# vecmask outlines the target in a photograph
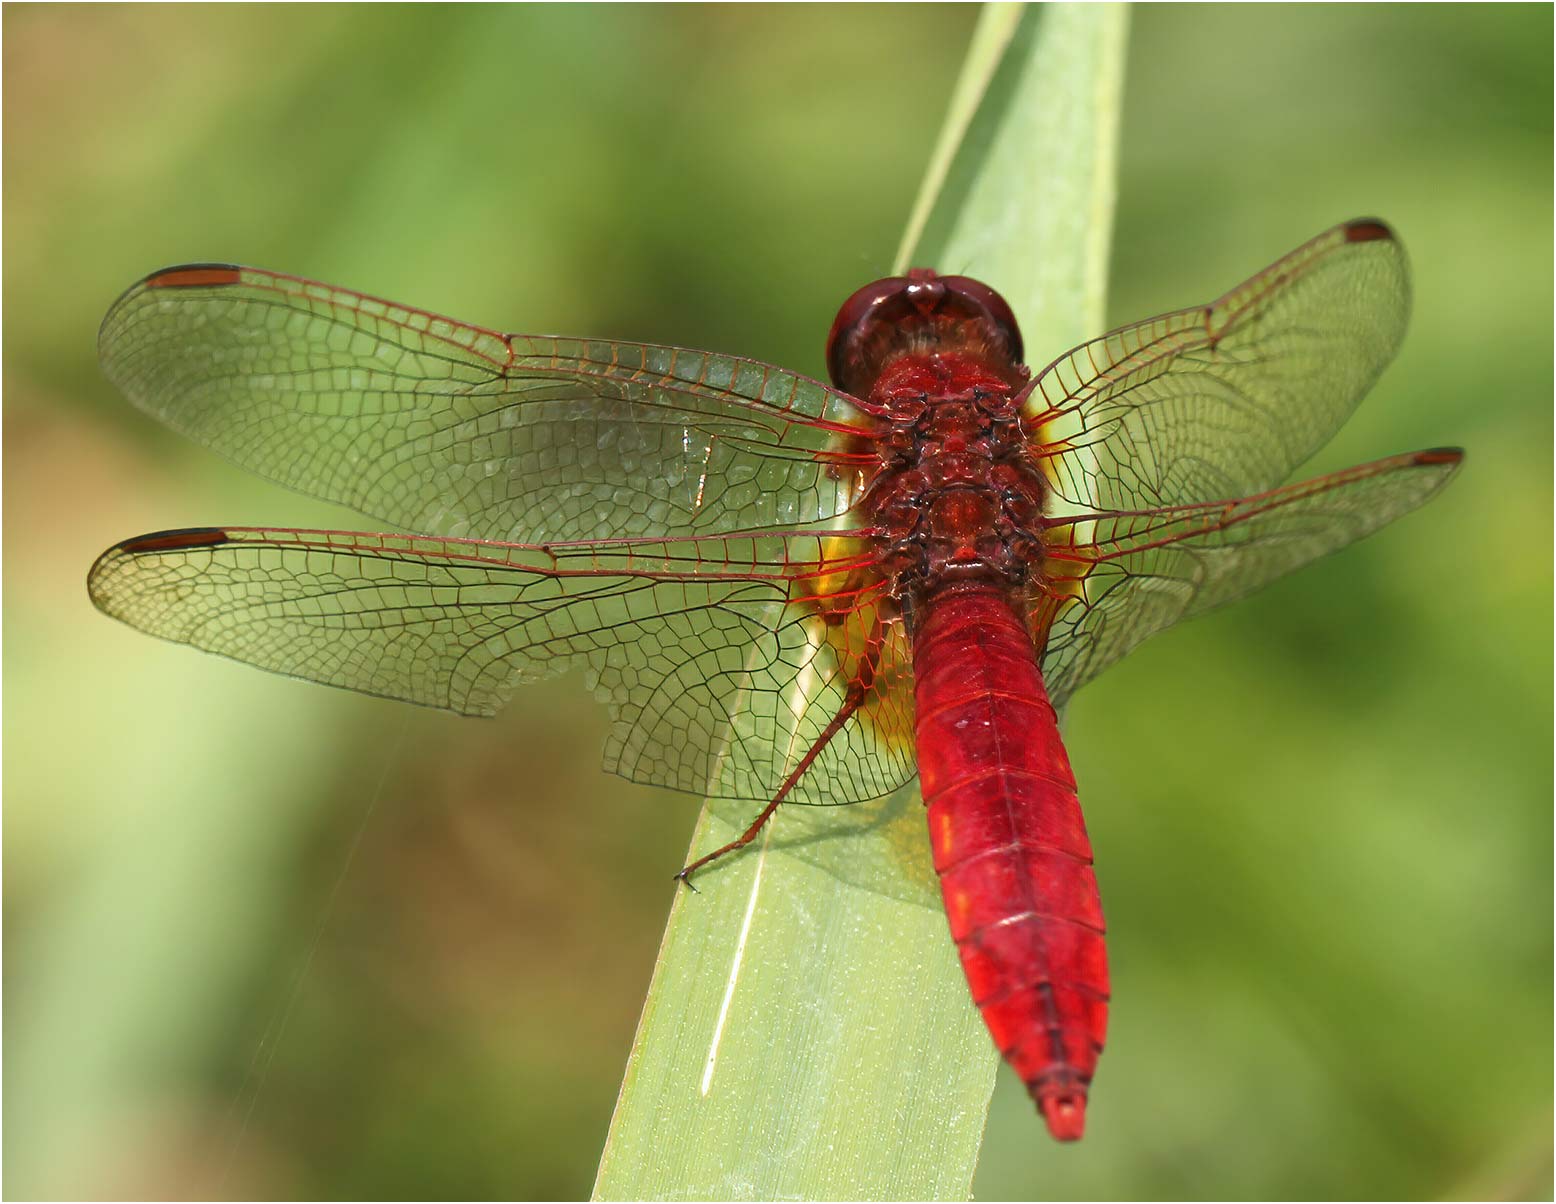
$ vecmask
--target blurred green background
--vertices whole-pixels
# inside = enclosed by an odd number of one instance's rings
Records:
[[[5,1192],[7,1196],[570,1197],[588,1193],[697,804],[598,773],[605,718],[575,679],[525,691],[498,721],[466,721],[295,683],[143,638],[93,612],[82,579],[99,550],[135,532],[206,523],[357,525],[354,517],[263,484],[158,428],[111,392],[94,365],[94,327],[117,292],[154,267],[231,259],[314,276],[501,328],[611,335],[735,351],[816,373],[835,304],[890,263],[977,12],[970,7],[7,7],[4,11]],[[1552,989],[1552,11],[1548,6],[1159,7],[1138,9],[1131,32],[1110,316],[1120,321],[1207,299],[1338,219],[1375,213],[1396,224],[1414,260],[1417,311],[1401,358],[1315,468],[1443,443],[1470,448],[1463,477],[1424,513],[1238,607],[1155,641],[1080,695],[1067,722],[1109,915],[1116,1006],[1085,1143],[1055,1147],[1003,1069],[976,1188],[979,1197],[1550,1197]]]

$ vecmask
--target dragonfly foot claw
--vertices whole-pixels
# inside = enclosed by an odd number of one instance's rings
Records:
[[[689,890],[693,893],[701,893],[691,881],[688,869],[682,869],[673,876],[673,880],[679,881]]]

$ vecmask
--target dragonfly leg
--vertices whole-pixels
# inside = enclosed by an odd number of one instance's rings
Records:
[[[874,683],[878,661],[885,642],[884,626],[878,620],[868,645],[860,660],[858,678],[850,687],[838,712],[780,786],[775,795],[741,836],[683,867],[674,877],[695,891],[689,876],[712,862],[749,844],[770,820],[780,805],[830,741],[866,700]]]
[[[713,861],[750,843],[773,816],[795,779],[790,778],[772,801],[768,803],[748,829],[739,837],[683,867],[674,877],[695,892],[697,888],[690,882],[690,875]]]

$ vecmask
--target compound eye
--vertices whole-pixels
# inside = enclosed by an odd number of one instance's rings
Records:
[[[980,282],[964,276],[941,276],[929,269],[915,269],[906,276],[882,278],[859,289],[844,302],[832,326],[827,345],[828,371],[834,386],[857,397],[864,397],[889,357],[927,338],[947,346],[970,346],[993,352],[996,358],[1014,367],[1022,361],[1023,343],[1011,308],[997,292]]]
[[[982,318],[1004,339],[1012,362],[1019,364],[1023,361],[1024,352],[1022,336],[1012,310],[1003,297],[992,288],[973,278],[962,276],[943,276],[938,279],[949,295],[960,300],[966,310]]]
[[[907,277],[889,277],[872,282],[855,291],[841,306],[829,333],[826,352],[829,375],[835,387],[852,392],[846,378],[854,347],[866,334],[870,327],[883,320],[892,320],[910,285]]]

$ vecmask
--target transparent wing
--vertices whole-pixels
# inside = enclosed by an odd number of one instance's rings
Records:
[[[1368,535],[1424,503],[1444,486],[1463,458],[1456,448],[1402,454],[1241,500],[1123,513],[1094,514],[1055,522],[1050,532],[1047,592],[1032,596],[1031,623],[1040,643],[1046,630],[1043,675],[1056,706],[1062,705],[1074,691],[1154,633],[1249,594],[1281,576]]]
[[[684,541],[616,541],[546,547],[346,532],[231,528],[164,532],[128,540],[108,550],[93,567],[87,586],[104,612],[146,632],[285,674],[467,714],[493,715],[518,685],[584,665],[596,695],[608,704],[614,721],[606,767],[633,780],[724,797],[767,799],[840,709],[851,684],[868,682],[868,702],[829,743],[792,796],[805,803],[846,803],[887,794],[912,776],[912,694],[908,655],[899,624],[885,624],[875,606],[882,589],[865,541],[848,536],[714,537]]]
[[[1338,430],[1397,351],[1408,315],[1409,289],[1405,255],[1387,225],[1363,218],[1327,231],[1209,305],[1167,314],[1118,329],[1071,351],[1047,367],[1033,383],[1026,412],[1057,495],[1071,506],[1089,510],[1135,510],[1241,496],[1277,486]]]
[[[501,334],[323,284],[248,268],[196,265],[165,269],[130,289],[110,308],[99,334],[99,352],[106,374],[139,407],[253,472],[400,527],[438,534],[533,542],[555,539],[691,535],[798,525],[839,515],[853,502],[869,459],[849,452],[872,421],[842,395],[811,379],[751,360],[646,344]]]

